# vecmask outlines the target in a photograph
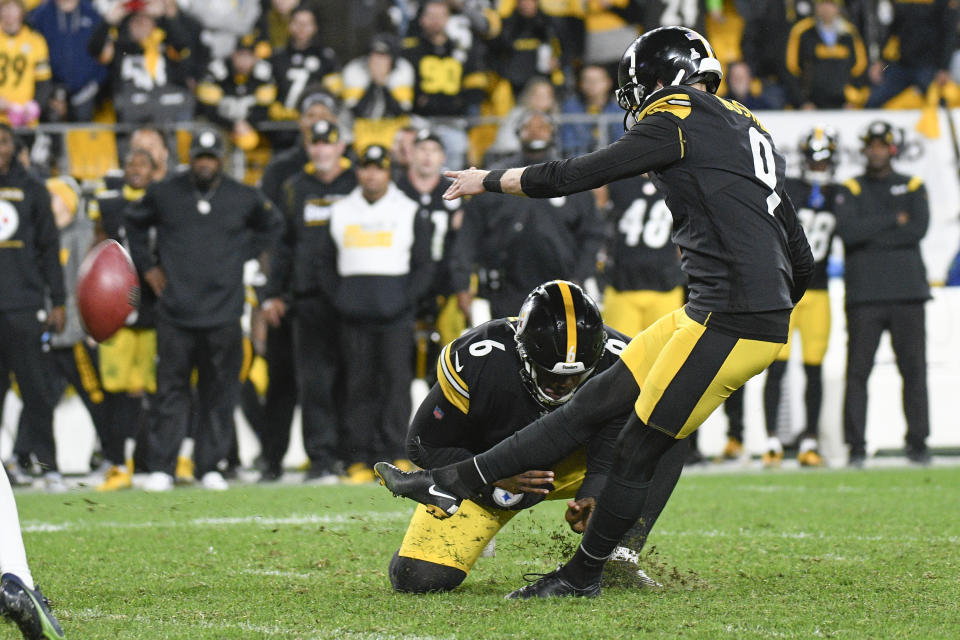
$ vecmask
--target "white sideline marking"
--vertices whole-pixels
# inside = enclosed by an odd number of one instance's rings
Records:
[[[245,622],[217,621],[202,621],[180,622],[174,619],[157,618],[141,615],[129,616],[125,614],[113,614],[97,609],[87,608],[77,611],[66,610],[65,613],[70,621],[89,621],[100,620],[133,621],[153,629],[160,627],[170,627],[182,629],[230,629],[255,633],[265,636],[300,637],[309,640],[328,640],[332,638],[339,640],[453,640],[456,636],[434,636],[382,633],[358,632],[338,628],[327,630],[318,630],[310,636],[304,636],[296,629],[275,625],[263,625]]]
[[[121,522],[115,521],[50,523],[46,522],[26,521],[21,528],[24,533],[47,533],[101,528],[130,529],[160,527],[209,527],[247,525],[269,526],[314,524],[335,525],[359,524],[374,519],[378,521],[392,521],[406,519],[412,515],[410,511],[377,512],[373,511],[331,515],[294,515],[283,517],[246,516],[238,517],[212,518],[198,518],[186,521],[174,521]]]
[[[286,571],[261,569],[245,569],[238,572],[242,574],[272,577],[274,577],[305,579],[315,579],[319,577],[319,575]]]
[[[679,536],[688,537],[724,538],[728,537],[759,538],[807,539],[826,540],[852,540],[864,542],[881,542],[944,543],[955,544],[960,543],[960,536],[894,536],[874,535],[870,536],[858,535],[835,535],[822,532],[792,531],[745,531],[741,529],[734,531],[710,530],[693,531],[687,530],[674,530],[659,528],[653,534],[675,537]]]

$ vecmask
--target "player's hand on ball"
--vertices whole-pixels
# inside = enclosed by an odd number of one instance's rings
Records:
[[[573,500],[568,501],[568,508],[564,516],[566,521],[574,532],[582,534],[585,530],[596,504],[594,497],[586,497],[575,501]]]
[[[494,485],[514,494],[519,493],[525,493],[548,494],[553,488],[552,483],[554,479],[554,475],[553,471],[530,470],[518,475],[495,482]]]

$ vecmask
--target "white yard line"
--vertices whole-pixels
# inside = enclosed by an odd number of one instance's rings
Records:
[[[260,569],[243,569],[239,571],[240,574],[260,576],[316,580],[322,577],[318,574],[313,574],[287,571]]]
[[[360,632],[340,628],[330,629],[318,629],[307,636],[303,636],[301,631],[277,624],[265,625],[246,622],[224,621],[198,621],[182,622],[175,619],[153,617],[142,615],[130,616],[123,614],[113,614],[97,609],[88,609],[76,611],[66,610],[64,618],[70,621],[133,621],[150,629],[169,628],[185,630],[210,629],[219,629],[240,631],[259,634],[264,637],[296,637],[310,640],[453,640],[456,636],[431,636],[404,634]]]
[[[200,518],[184,521],[158,521],[136,522],[102,521],[53,523],[37,521],[24,521],[22,531],[26,533],[50,533],[102,528],[123,529],[156,528],[165,527],[189,527],[208,528],[251,525],[259,526],[306,525],[314,524],[325,525],[351,525],[388,521],[392,522],[409,518],[413,511],[396,511],[382,512],[371,511],[332,515],[298,514],[282,517],[249,516],[216,518]]]
[[[960,535],[941,536],[877,535],[837,535],[815,531],[799,531],[729,530],[674,530],[666,528],[658,528],[653,531],[653,536],[675,537],[730,538],[763,538],[804,539],[871,542],[887,542],[900,543],[904,542],[934,544],[957,544],[960,540]]]

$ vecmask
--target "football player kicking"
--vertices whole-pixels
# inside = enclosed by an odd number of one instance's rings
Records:
[[[34,583],[27,562],[15,499],[6,474],[0,471],[0,614],[13,620],[18,626],[24,637],[29,640],[52,639],[61,639],[65,637],[61,626],[49,608],[49,603]]]
[[[437,382],[419,407],[409,430],[407,444],[410,459],[428,469],[465,460],[505,439],[530,422],[570,401],[584,381],[614,365],[627,342],[624,335],[604,325],[595,302],[573,283],[559,280],[542,284],[526,297],[518,318],[495,319],[476,328],[444,347],[437,362]],[[432,506],[419,506],[411,520],[402,543],[390,562],[389,573],[394,590],[417,593],[452,590],[463,581],[486,545],[517,512],[545,500],[570,498],[566,518],[575,531],[582,532],[613,459],[613,445],[629,413],[629,408],[620,415],[609,418],[587,445],[561,460],[550,461],[540,470],[531,470],[481,488],[475,496],[459,505],[452,517],[441,520],[428,515]],[[678,441],[658,465],[641,519],[625,536],[616,557],[631,564],[640,585],[658,585],[635,566],[641,547],[680,476],[688,447],[686,441]]]
[[[434,506],[437,514],[451,513],[460,499],[472,497],[480,487],[563,457],[588,440],[610,417],[631,412],[616,444],[616,458],[577,551],[568,563],[507,597],[598,596],[603,568],[623,536],[642,514],[658,463],[675,442],[691,434],[734,391],[773,362],[786,341],[792,305],[802,297],[814,266],[810,248],[784,186],[785,163],[762,124],[744,106],[714,96],[723,74],[712,48],[700,34],[682,27],[665,27],[647,32],[630,44],[620,61],[618,102],[636,121],[623,137],[607,147],[581,157],[500,171],[469,170],[447,174],[455,180],[444,197],[454,198],[490,191],[533,197],[556,197],[597,187],[610,181],[652,172],[674,217],[673,239],[682,252],[681,266],[689,281],[689,302],[633,338],[614,365],[587,382],[567,404],[540,418],[483,454],[435,470],[404,473],[384,462],[375,469],[391,492]]]

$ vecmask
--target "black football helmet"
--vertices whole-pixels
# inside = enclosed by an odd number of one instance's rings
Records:
[[[839,138],[837,133],[833,128],[819,124],[809,132],[801,141],[799,146],[804,158],[803,176],[806,181],[812,183],[827,183],[831,179],[838,160],[837,155],[839,151]]]
[[[635,113],[641,109],[660,83],[664,86],[685,85],[703,82],[710,93],[716,93],[723,76],[721,65],[708,41],[696,31],[683,27],[671,26],[658,28],[645,33],[634,40],[626,49],[619,64],[616,97],[620,107],[630,113]]]
[[[602,356],[606,340],[606,334],[600,312],[595,302],[576,284],[561,279],[541,284],[529,294],[522,305],[516,326],[516,345],[523,367],[520,374],[526,389],[541,406],[550,410],[568,401],[576,390],[593,372]]]

